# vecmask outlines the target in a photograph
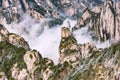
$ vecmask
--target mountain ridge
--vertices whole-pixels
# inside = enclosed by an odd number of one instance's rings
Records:
[[[1,0],[1,4],[0,5],[2,8],[0,8],[0,80],[119,80],[120,78],[120,57],[119,26],[120,28],[119,23],[120,5],[119,7],[120,2],[114,2],[111,0],[105,0],[103,4],[102,5],[102,1],[98,3],[97,1],[95,4],[95,0],[89,4],[89,3],[83,0],[79,1],[79,0],[70,1],[72,0],[56,0],[58,1],[50,0],[23,0],[19,1],[15,0],[7,0],[5,1]],[[44,18],[51,18],[54,20],[43,24],[47,24],[49,29],[54,26],[58,24],[62,24],[63,20],[67,17],[74,18],[72,17],[77,16],[78,19],[76,25],[73,27],[70,26],[70,24],[73,24],[68,21],[67,24],[61,27],[61,33],[59,47],[58,46],[59,52],[59,59],[58,64],[54,64],[54,63],[51,59],[42,57],[41,53],[34,49],[32,50],[29,45],[27,41],[25,41],[25,39],[19,35],[14,33],[10,33],[6,28],[11,26],[4,26],[4,24],[10,25],[13,22],[19,23],[23,20],[19,18],[26,12],[33,18],[34,18],[37,23]],[[93,42],[88,42],[83,44],[79,44],[76,39],[74,35],[74,31],[86,26],[88,26],[88,32],[91,31],[93,32],[92,36],[93,40],[102,41],[110,40],[111,43],[113,39],[113,42],[110,47],[104,48],[97,48]],[[76,12],[80,10],[83,12]],[[47,23],[51,23],[53,25],[50,25]],[[61,14],[60,11],[64,11]],[[51,56],[54,54],[50,54]],[[98,5],[96,6],[93,5]],[[44,27],[46,26],[41,26]],[[50,46],[53,47],[55,46]]]

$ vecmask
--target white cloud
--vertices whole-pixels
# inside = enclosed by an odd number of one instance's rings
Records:
[[[92,35],[93,37],[93,32],[91,31],[88,32],[88,26],[84,27],[75,31],[74,32],[74,36],[79,44],[83,44],[87,42],[93,42],[96,46],[98,48],[105,48],[110,46],[111,45],[109,40],[105,41],[106,42],[102,42],[94,40],[93,41]]]
[[[29,15],[26,14],[22,16],[23,20],[21,22],[17,23],[13,22],[12,24],[8,25],[6,23],[6,27],[10,32],[15,33],[23,37],[24,37],[24,38],[28,43],[29,44],[31,49],[35,49],[38,50],[43,57],[47,57],[51,59],[56,63],[54,64],[58,63],[59,56],[58,49],[60,41],[61,34],[60,33],[61,28],[57,26],[52,28],[48,28],[47,23],[47,22],[52,19],[43,19],[40,21],[36,21],[36,20],[31,18]]]
[[[73,34],[77,40],[77,41],[79,44],[83,44],[87,42],[91,42],[92,41],[92,37],[91,34],[90,36],[91,32],[88,32],[88,27],[86,27],[88,26],[84,27],[73,32]]]
[[[35,49],[38,50],[43,57],[47,57],[53,60],[56,65],[58,63],[59,55],[59,50],[58,50],[60,42],[61,36],[61,27],[63,27],[67,25],[67,21],[69,21],[72,28],[73,27],[74,27],[76,23],[76,20],[74,20],[66,19],[61,26],[57,25],[57,26],[52,28],[48,28],[47,22],[52,19],[43,19],[40,21],[36,21],[36,20],[31,18],[29,15],[26,14],[22,16],[23,20],[19,23],[13,23],[9,25],[6,25],[6,28],[11,32],[18,34],[23,37],[25,38],[25,39],[29,44],[31,48],[31,49]],[[107,47],[105,43],[99,43],[99,44],[96,42],[92,40],[91,32],[88,32],[88,27],[83,27],[85,28],[82,28],[73,32],[73,34],[77,40],[77,42],[81,44],[92,41],[95,43],[98,48],[102,48]],[[107,44],[109,44],[108,42]]]

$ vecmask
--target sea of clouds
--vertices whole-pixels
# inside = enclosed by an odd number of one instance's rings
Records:
[[[53,60],[55,64],[57,64],[59,60],[59,46],[61,38],[61,27],[66,27],[68,21],[70,22],[71,28],[75,26],[76,22],[76,20],[72,20],[68,19],[65,20],[62,25],[56,25],[55,27],[49,28],[50,27],[46,24],[52,19],[46,18],[48,19],[43,19],[39,21],[37,21],[29,16],[30,15],[25,14],[20,18],[22,19],[21,22],[17,23],[14,22],[9,25],[5,24],[6,28],[10,31],[9,32],[15,33],[23,37],[28,43],[31,49],[35,49],[38,50],[43,57],[48,57],[48,58]],[[81,44],[92,41],[97,47],[98,48],[105,48],[110,46],[109,41],[107,41],[103,43],[98,42],[93,40],[92,37],[92,32],[88,32],[88,27],[86,27],[88,26],[84,27],[73,32],[73,34],[79,44]]]

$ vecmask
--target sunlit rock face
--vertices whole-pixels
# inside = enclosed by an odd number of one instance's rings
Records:
[[[89,53],[93,51],[96,51],[97,49],[93,43],[91,42],[89,42],[84,44],[80,45],[82,44],[79,45],[80,49],[80,53],[82,56],[82,58],[87,58],[91,55]]]
[[[61,0],[61,5],[64,7],[62,9],[65,15],[69,17],[71,17],[77,15],[77,11],[86,7],[83,3],[83,2],[77,0],[71,1],[73,0]]]
[[[119,22],[120,24],[120,14],[119,16],[120,12],[120,2],[117,2],[115,6],[116,14],[115,22],[116,26],[115,33],[116,31],[115,35],[115,39],[118,40],[120,40],[120,32],[119,34],[120,27],[119,29],[120,25]]]
[[[98,51],[92,51],[90,54],[92,55],[90,56],[86,59],[83,61],[82,66],[85,66],[83,67],[79,67],[78,70],[77,70],[73,73],[76,77],[77,74],[79,76],[76,78],[80,78],[84,80],[88,79],[92,80],[90,79],[97,80],[101,79],[105,80],[107,79],[111,80],[115,80],[119,79],[119,73],[118,75],[119,71],[119,67],[120,67],[118,62],[116,64],[116,60],[117,61],[119,61],[119,57],[114,57],[119,55],[119,50],[118,46],[119,48],[119,43],[113,45],[112,46],[101,51],[97,50]],[[81,73],[76,73],[77,71]],[[74,74],[75,72],[76,74],[76,75]],[[94,77],[91,76],[95,75],[94,76]],[[87,72],[86,70],[87,68]]]
[[[1,75],[0,79],[3,80],[8,80],[4,72],[0,72],[0,77]]]
[[[41,57],[40,53],[35,50],[32,50],[28,49],[28,45],[27,47],[22,44],[27,43],[27,42],[23,40],[22,41],[20,36],[16,36],[16,34],[11,34],[11,36],[9,35],[11,37],[6,37],[9,39],[4,40],[3,38],[1,42],[0,40],[0,50],[1,48],[0,57],[0,79],[3,80],[27,80],[25,79],[30,80],[38,80],[42,78],[42,79],[47,80],[50,76],[48,75],[51,75],[52,71],[50,67],[53,65],[54,65],[52,61],[50,59],[44,58]],[[13,43],[16,43],[17,42],[21,44],[17,44],[17,46]],[[8,34],[10,34],[9,31]],[[1,32],[0,34],[2,34]]]
[[[20,22],[21,20],[21,16],[26,13],[27,14],[31,16],[31,17],[36,19],[37,20],[41,20],[43,18],[49,18],[60,19],[61,21],[62,17],[59,15],[59,11],[58,13],[57,9],[53,3],[49,0],[41,1],[43,0],[31,0],[33,1],[29,0],[4,0],[6,1],[2,0],[1,0],[0,15],[0,20],[1,24],[9,24],[13,22]]]
[[[65,61],[69,63],[75,65],[73,66],[78,65],[77,59],[78,61],[80,57],[80,55],[79,50],[76,39],[73,37],[72,32],[71,32],[69,27],[62,27],[61,32],[61,40],[59,48],[60,52],[60,56],[59,61],[60,63],[64,63]]]
[[[15,80],[37,80],[41,79],[48,80],[53,73],[52,67],[54,67],[54,65],[53,61],[47,58],[42,58],[41,54],[37,51],[35,50],[31,50],[29,47],[29,46],[25,40],[21,37],[16,34],[10,33],[8,32],[6,28],[3,27],[5,26],[0,25],[0,35],[3,35],[1,36],[0,47],[0,80],[12,80],[10,79]]]
[[[98,0],[89,1],[91,0],[73,0],[75,1],[71,0],[60,0],[60,1],[62,8],[61,9],[67,17],[76,17],[76,18],[81,15],[81,14],[85,9],[86,8],[88,7],[91,8],[96,5],[99,4],[103,3],[102,2],[102,0],[96,1]]]
[[[0,34],[5,36],[7,39],[2,39],[0,42],[0,80],[103,80],[119,80],[120,74],[120,62],[120,43],[118,43],[111,45],[111,47],[103,49],[97,49],[93,43],[91,42],[89,42],[85,44],[78,44],[72,33],[72,32],[69,27],[62,27],[61,30],[61,41],[59,47],[59,53],[60,55],[58,64],[54,65],[53,61],[47,58],[43,58],[39,52],[35,50],[28,49],[27,50],[25,46],[20,46],[24,44],[20,44],[22,43],[28,43],[24,40],[21,40],[19,44],[15,45],[14,44],[13,42],[19,42],[19,38],[21,39],[22,37],[16,35],[17,34],[13,34],[9,33],[1,24],[0,30]],[[16,36],[16,38],[12,38],[15,37]],[[11,40],[9,40],[10,37]],[[3,38],[5,37],[0,37]]]
[[[63,37],[63,38],[71,36],[72,34],[69,27],[68,28],[66,27],[62,27],[61,32],[61,37]]]
[[[109,38],[113,39],[115,35],[114,33],[115,31],[114,32],[115,26],[115,13],[113,5],[113,2],[110,0],[106,0],[104,3],[100,16],[100,26],[102,29],[102,33],[106,33],[104,34],[99,35],[105,40],[107,40]],[[100,32],[101,32],[101,31],[100,30]]]
[[[120,2],[115,3],[111,0],[106,0],[103,2],[105,3],[99,6],[93,7],[93,9],[86,9],[81,17],[78,21],[76,26],[73,28],[76,29],[82,27],[86,26],[85,25],[89,26],[89,27],[94,33],[94,38],[98,39],[100,41],[105,41],[109,39],[113,42],[115,41],[119,41],[120,40],[119,27],[119,9],[120,9],[118,4],[120,3]]]
[[[18,47],[23,47],[28,50],[29,50],[29,46],[28,43],[23,39],[25,38],[23,38],[18,35],[11,33],[8,34],[8,39],[10,43]]]
[[[85,80],[89,79],[87,80],[97,80],[101,79],[105,80],[107,79],[111,80],[115,80],[119,79],[119,66],[120,68],[118,61],[119,63],[119,45],[120,47],[119,43],[115,44],[108,48],[104,49],[97,49],[93,43],[91,42],[89,42],[85,44],[81,44],[77,45],[77,42],[69,42],[69,39],[71,40],[74,39],[74,37],[72,37],[72,39],[69,38],[71,37],[68,37],[73,35],[66,36],[62,37],[61,38],[61,42],[59,47],[60,51],[60,56],[59,60],[61,65],[67,64],[66,68],[69,68],[66,70],[70,72],[65,76],[64,75],[64,79],[70,80],[68,79],[75,80],[73,79],[77,80],[75,79],[81,80],[81,79]],[[69,34],[69,31],[65,29],[70,29],[67,27],[63,27],[62,29],[63,33],[64,31],[68,32],[64,34]],[[71,44],[76,46],[76,48],[70,48],[72,47]],[[69,52],[71,51],[73,50],[72,49],[77,51],[75,52]],[[67,49],[71,49],[67,51],[66,51]],[[67,67],[70,65],[72,67]],[[66,42],[62,42],[62,40],[64,41]],[[66,44],[65,45],[65,46],[62,45]],[[62,33],[61,36],[63,35]],[[73,64],[72,62],[73,60]],[[65,40],[66,39],[68,40]],[[76,65],[78,66],[75,66]]]
[[[97,2],[93,1],[93,2],[81,0],[73,0],[75,1],[71,0],[1,0],[0,3],[0,22],[3,24],[7,24],[5,23],[9,24],[13,22],[17,22],[17,23],[21,21],[21,16],[25,13],[26,13],[37,20],[41,20],[43,18],[49,18],[56,19],[53,22],[57,24],[62,24],[63,20],[67,17],[79,18],[77,17],[80,16],[83,10],[90,5],[94,4],[98,4]]]
[[[73,31],[79,28],[83,27],[87,25],[89,26],[89,30],[92,30],[94,33],[94,38],[98,39],[100,41],[105,41],[108,39],[114,40],[119,40],[119,13],[120,13],[119,9],[120,2],[114,3],[110,0],[105,0],[104,4],[90,9],[88,8],[84,10],[83,14],[79,20],[78,21],[75,27],[71,30],[70,24],[66,25],[66,26],[61,28],[61,39],[58,49],[59,47],[59,60],[58,64],[54,65],[53,61],[48,58],[43,58],[39,52],[35,50],[31,50],[29,47],[28,43],[20,36],[16,34],[12,33],[9,32],[4,26],[0,24],[0,80],[119,80],[120,78],[120,42],[113,44],[109,47],[104,49],[97,49],[95,45],[91,42],[90,42],[83,44],[78,44],[75,38],[74,37]],[[56,18],[54,19],[61,17],[57,14],[56,10],[54,10],[54,16],[51,16],[50,12],[54,9],[56,9],[55,7],[57,3],[51,4],[55,1],[53,0],[33,0],[33,6],[30,6],[32,2],[28,2],[32,0],[5,0],[4,3],[0,4],[0,6],[4,7],[0,12],[0,19],[1,23],[11,23],[8,21],[14,21],[19,22],[19,15],[25,12],[26,12],[32,16],[39,19],[47,16]],[[69,6],[71,0],[61,0],[61,4],[59,5]],[[67,9],[65,13],[68,16],[72,16],[76,14],[73,10],[72,8],[69,13],[69,8],[67,12]],[[14,7],[8,7],[10,6],[12,2],[16,2]],[[11,13],[15,13],[16,17],[10,16],[13,14]],[[14,9],[13,12],[9,12],[9,9]],[[2,16],[7,13],[7,17]],[[80,1],[78,0],[74,0],[73,2],[76,1]],[[47,8],[46,9],[43,7],[47,6]],[[20,6],[23,5],[23,2],[25,6]],[[17,5],[17,4],[21,4],[22,5]],[[7,1],[11,1],[11,3],[9,2]],[[1,11],[5,11],[5,13],[3,12]],[[46,13],[45,15],[42,13]],[[37,7],[40,6],[39,8]],[[39,11],[40,8],[40,13]]]
[[[78,29],[85,26],[88,22],[91,17],[91,14],[88,9],[85,9],[83,14],[82,14],[81,18],[77,20],[77,23],[75,27],[73,27],[73,30]]]
[[[102,5],[98,6],[96,6],[91,9],[91,11],[96,13],[100,13],[102,9]]]
[[[23,47],[27,50],[29,50],[30,49],[28,43],[23,39],[25,38],[23,38],[18,35],[13,33],[9,33],[7,29],[2,25],[0,23],[0,41],[7,41],[17,47]]]

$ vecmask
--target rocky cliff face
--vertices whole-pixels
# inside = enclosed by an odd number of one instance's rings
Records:
[[[2,25],[0,23],[0,41],[7,41],[17,47],[22,47],[26,49],[27,50],[29,50],[30,49],[28,44],[27,43],[24,39],[25,38],[23,38],[18,35],[13,33],[9,33],[7,29]]]
[[[51,18],[54,20],[50,21],[55,24],[61,24],[63,20],[67,17],[75,17],[77,18],[88,5],[103,3],[101,2],[103,1],[94,2],[96,1],[91,2],[89,0],[86,1],[82,0],[83,1],[77,0],[72,1],[74,0],[43,0],[45,1],[41,0],[0,0],[0,22],[3,24],[7,23],[8,24],[12,23],[13,22],[19,22],[21,21],[20,17],[25,13],[26,13],[37,20],[41,20],[43,18]],[[90,2],[91,3],[90,4],[88,3]]]
[[[88,8],[85,10],[83,14],[79,19],[76,26],[75,25],[74,29],[82,27],[86,25],[88,25],[90,29],[94,32],[94,38],[98,39],[100,41],[105,41],[109,39],[112,41],[118,41],[120,40],[119,37],[120,39],[119,35],[120,37],[119,32],[119,9],[120,5],[119,7],[120,2],[115,3],[111,0],[105,0],[103,5],[97,6],[92,9],[88,9]]]
[[[105,0],[103,4],[92,7],[97,4],[95,4],[95,0],[88,5],[87,1],[89,2],[90,0],[73,0],[39,0],[0,0],[0,55],[0,80],[120,80],[120,41],[119,43],[120,37],[119,26],[120,16],[120,2],[115,3],[111,0]],[[58,64],[55,65],[53,61],[48,58],[43,58],[40,53],[36,50],[31,50],[27,42],[25,39],[18,35],[13,33],[11,33],[1,24],[9,24],[12,22],[18,22],[18,24],[21,20],[20,17],[23,13],[27,13],[31,16],[39,20],[42,18],[52,18],[55,20],[49,22],[51,23],[55,21],[59,23],[59,20],[63,19],[66,17],[82,16],[78,19],[76,26],[71,29],[70,25],[62,27],[61,30],[61,40],[59,46],[59,60]],[[78,44],[77,41],[74,36],[73,31],[80,28],[87,26],[88,26],[90,31],[93,31],[93,38],[98,40],[99,41],[105,41],[110,39],[110,41],[118,41],[117,43],[113,44],[109,47],[104,49],[99,49],[93,44],[95,43],[90,42],[83,44]],[[81,14],[82,9],[83,10],[82,14],[81,16]],[[78,11],[81,10],[80,12]],[[63,12],[62,14],[60,13]]]
[[[25,13],[29,15],[37,20],[41,20],[43,18],[47,18],[45,17],[49,18],[53,18],[59,21],[63,18],[61,17],[56,9],[55,5],[49,0],[41,1],[43,0],[4,0],[6,1],[2,0],[1,0],[0,11],[0,22],[3,24],[7,23],[8,24],[12,23],[13,22],[19,22],[21,21],[20,17]],[[61,22],[57,22],[55,23],[59,23]]]
[[[120,43],[114,44],[110,47],[105,49],[100,49],[102,50],[97,49],[94,44],[90,42],[85,44],[78,44],[72,33],[68,27],[62,27],[61,32],[61,40],[59,48],[60,54],[59,63],[56,65],[54,65],[53,61],[47,58],[42,58],[42,57],[39,52],[38,52],[35,50],[27,49],[30,47],[26,44],[21,44],[23,43],[27,43],[24,39],[20,40],[16,40],[21,36],[17,36],[14,34],[9,33],[1,24],[0,29],[1,38],[0,45],[0,79],[3,80],[102,80],[119,80],[119,71],[120,66],[119,62],[120,44],[119,46]],[[12,38],[12,40],[8,40],[11,38],[7,37],[10,35]],[[19,43],[17,45],[13,44],[15,43]]]
[[[53,62],[50,60],[46,58],[42,58],[40,54],[40,53],[35,50],[30,50],[30,49],[27,43],[24,39],[19,36],[15,34],[9,33],[2,25],[0,26],[1,30],[0,29],[1,33],[0,33],[2,36],[1,35],[0,48],[1,50],[0,55],[0,79],[3,80],[37,80],[42,79],[47,80],[52,73],[52,70],[50,69],[49,68],[53,66]]]
[[[71,63],[73,67],[74,66],[79,65],[78,61],[80,57],[79,48],[76,40],[73,36],[72,33],[69,28],[65,27],[62,27],[61,34],[61,40],[59,48],[60,52],[59,51],[60,55],[59,62],[62,63],[66,62],[65,61],[69,63],[70,65]]]

